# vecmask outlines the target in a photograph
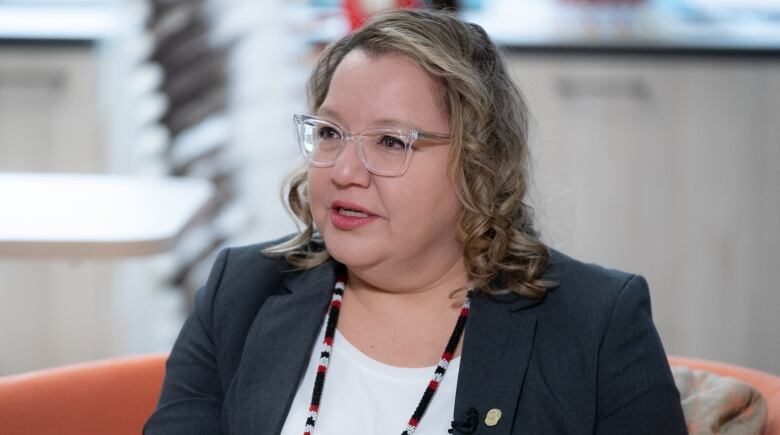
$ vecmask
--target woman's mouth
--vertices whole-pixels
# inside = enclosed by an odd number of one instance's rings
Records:
[[[338,208],[338,213],[344,215],[344,216],[359,217],[367,217],[370,216],[366,213],[361,211],[344,208]]]
[[[331,206],[331,222],[335,228],[343,230],[351,230],[368,224],[372,222],[378,217],[358,205],[341,201],[336,201]]]

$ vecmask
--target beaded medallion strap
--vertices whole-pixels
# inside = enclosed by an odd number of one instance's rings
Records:
[[[326,321],[325,336],[322,343],[319,363],[317,369],[311,403],[304,430],[304,435],[312,435],[317,419],[326,375],[329,365],[335,332],[346,282],[346,278],[342,275],[337,277]],[[464,329],[470,308],[471,291],[469,291],[461,308],[455,327],[435,370],[432,378],[429,382],[418,405],[412,415],[401,435],[411,435],[415,432],[442,380],[450,363]]]

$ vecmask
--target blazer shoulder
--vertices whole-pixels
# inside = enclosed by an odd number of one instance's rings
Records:
[[[282,271],[293,271],[295,267],[287,263],[282,256],[278,256],[262,252],[268,248],[286,242],[293,238],[296,234],[290,234],[274,240],[238,246],[228,247],[224,248],[220,253],[229,251],[230,263],[233,267],[238,267],[252,265],[256,266],[260,263],[279,268]],[[310,242],[308,249],[314,251],[325,250],[324,245],[320,240],[315,240]]]
[[[291,239],[294,235],[288,235],[278,239],[265,242],[225,248],[219,253],[212,272],[213,275],[216,269],[222,267],[220,281],[212,296],[215,310],[233,308],[235,304],[247,307],[258,306],[267,296],[283,291],[285,281],[303,272],[286,261],[284,257],[270,254],[263,252],[266,248],[279,244]],[[312,241],[312,248],[317,249],[319,245]]]
[[[276,256],[262,252],[266,249],[272,246],[285,241],[285,238],[275,240],[245,245],[227,247],[222,249],[219,255],[225,255],[225,267],[226,277],[230,280],[241,279],[245,279],[249,276],[260,274],[264,275],[268,273],[276,274],[280,274],[287,270],[292,270],[293,266],[289,265],[282,256]]]
[[[269,296],[285,292],[285,282],[302,272],[289,263],[281,256],[266,254],[264,249],[290,239],[292,234],[272,241],[225,248],[219,252],[213,265],[206,285],[197,290],[195,301],[195,309],[201,312],[201,316],[217,336],[222,332],[235,335],[236,330],[246,330],[253,319],[255,315]]]
[[[225,248],[218,253],[206,284],[197,291],[194,310],[197,314],[215,348],[216,356],[226,373],[231,373],[237,366],[241,353],[234,350],[242,348],[247,334],[259,311],[270,296],[287,292],[287,282],[302,273],[282,257],[263,253],[264,249],[287,240],[293,236],[287,236],[272,241]]]
[[[580,314],[585,319],[594,320],[594,316],[605,320],[609,319],[618,300],[626,290],[642,299],[650,298],[647,283],[642,276],[615,269],[607,268],[596,264],[584,262],[573,258],[556,250],[550,249],[550,263],[542,278],[554,283],[554,287],[550,288],[547,293],[544,305],[548,308],[559,307],[570,313]]]
[[[562,287],[567,288],[574,287],[586,292],[607,292],[615,296],[632,280],[638,278],[643,280],[640,275],[620,270],[606,267],[593,263],[585,262],[571,257],[557,250],[550,249],[550,264],[541,278],[551,281],[556,284],[555,288]]]

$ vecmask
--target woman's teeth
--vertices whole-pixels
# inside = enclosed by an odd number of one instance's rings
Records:
[[[342,215],[353,217],[368,217],[368,214],[363,212],[356,211],[342,208],[339,208],[338,212]]]

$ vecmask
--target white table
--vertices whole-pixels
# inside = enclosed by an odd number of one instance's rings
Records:
[[[204,211],[214,194],[214,188],[210,182],[201,179],[170,177],[69,174],[13,173],[0,172],[0,257],[124,257],[156,254],[170,249],[188,226]]]

